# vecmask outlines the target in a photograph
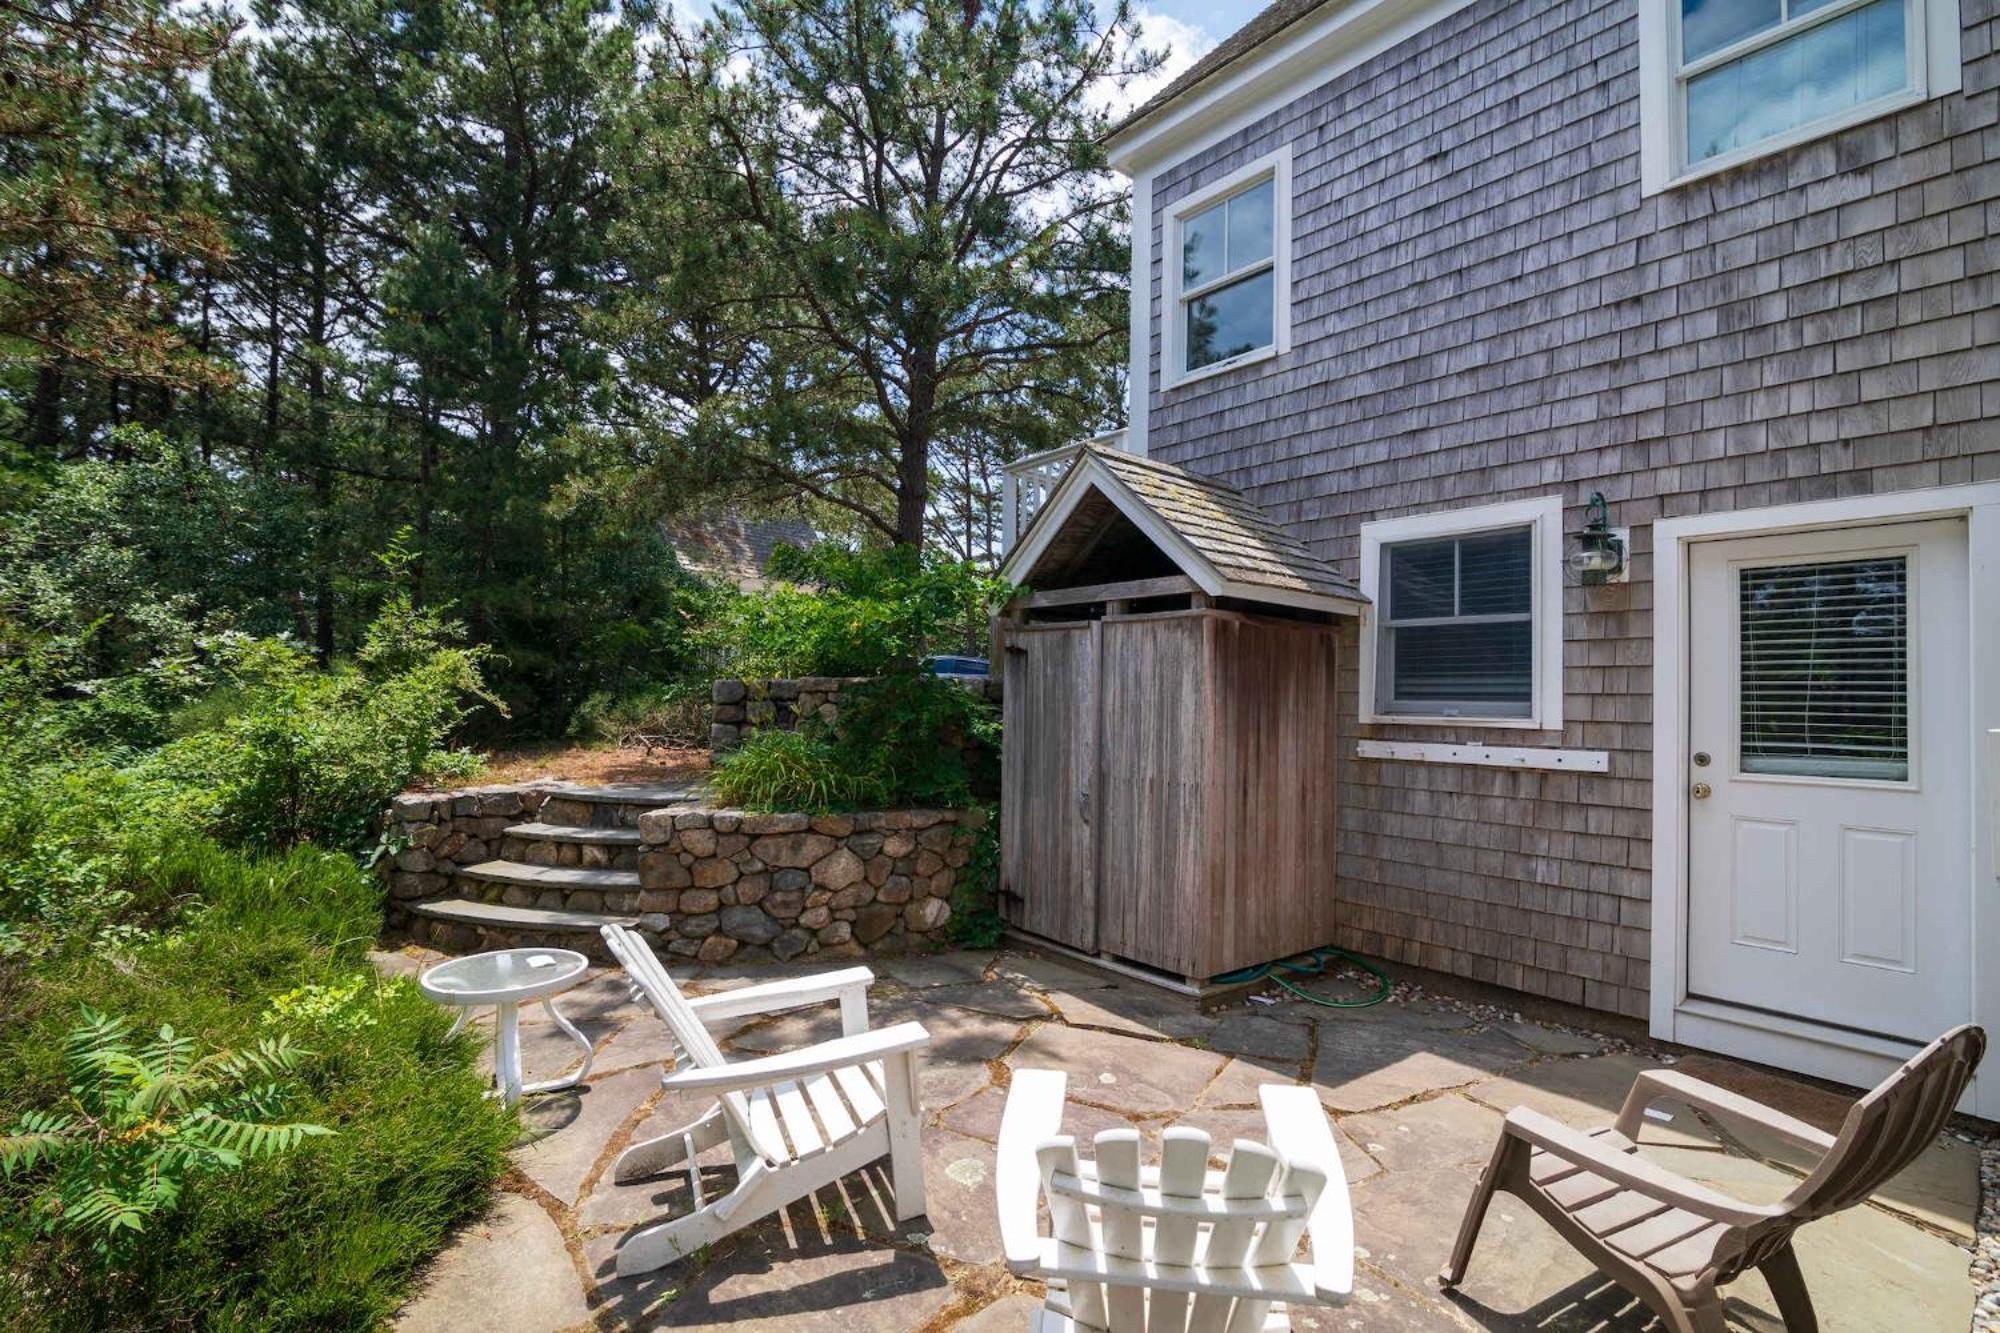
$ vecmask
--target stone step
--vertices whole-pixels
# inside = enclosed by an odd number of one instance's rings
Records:
[[[543,798],[537,817],[542,824],[573,827],[636,829],[640,816],[649,811],[700,799],[701,784],[616,784],[594,785],[561,782],[542,785]]]
[[[582,889],[606,891],[638,890],[640,883],[638,872],[630,870],[533,865],[503,860],[494,860],[460,868],[460,877],[539,888]]]
[[[704,786],[697,781],[668,784],[586,784],[562,782],[538,784],[541,790],[560,798],[598,804],[637,804],[653,808],[696,799],[701,795]]]
[[[457,898],[445,898],[413,902],[406,905],[411,913],[429,918],[485,929],[508,931],[581,931],[595,934],[603,925],[616,924],[630,927],[639,924],[636,917],[617,914],[507,906]]]
[[[507,827],[504,832],[506,836],[529,841],[543,841],[626,847],[636,847],[641,843],[637,828],[615,827],[584,827],[545,823],[526,823]]]

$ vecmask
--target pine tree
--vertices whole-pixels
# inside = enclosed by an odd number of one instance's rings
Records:
[[[1103,171],[1104,91],[1148,67],[1122,3],[1101,23],[1091,0],[920,0],[740,0],[692,35],[669,29],[656,70],[662,152],[682,168],[692,230],[736,241],[751,259],[736,283],[750,294],[725,312],[770,369],[747,395],[710,408],[703,425],[783,483],[853,513],[879,537],[914,546],[924,540],[940,444],[977,436],[1004,450],[1038,448],[1109,423],[1126,333],[1124,199]]]
[[[227,41],[228,26],[208,18],[191,19],[162,0],[27,0],[0,7],[0,372],[27,379],[24,435],[45,454],[89,444],[94,436],[69,422],[77,394],[112,394],[94,413],[111,425],[121,421],[121,384],[138,383],[160,393],[176,386],[218,383],[223,372],[189,345],[173,318],[182,268],[209,269],[222,260],[222,237],[186,176],[188,136],[195,126],[190,83]]]

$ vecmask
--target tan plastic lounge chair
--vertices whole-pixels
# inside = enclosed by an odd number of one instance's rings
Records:
[[[1614,1127],[1583,1134],[1524,1107],[1512,1111],[1465,1215],[1443,1282],[1449,1288],[1462,1280],[1493,1191],[1502,1189],[1524,1201],[1592,1262],[1654,1311],[1672,1333],[1719,1333],[1725,1327],[1720,1288],[1755,1266],[1767,1280],[1789,1333],[1811,1333],[1817,1321],[1792,1246],[1793,1235],[1803,1224],[1859,1203],[1915,1159],[1941,1130],[1985,1052],[1984,1031],[1968,1024],[1941,1036],[1851,1106],[1836,1137],[1747,1098],[1674,1072],[1649,1070],[1635,1080]],[[1692,1182],[1647,1161],[1635,1148],[1644,1109],[1662,1097],[1681,1101],[1723,1120],[1745,1121],[1823,1155],[1812,1173],[1777,1204],[1749,1205]]]
[[[678,1167],[687,1171],[696,1208],[692,1214],[635,1230],[616,1252],[619,1275],[649,1272],[741,1228],[883,1156],[889,1157],[898,1222],[926,1211],[919,1136],[920,1113],[915,1052],[930,1039],[915,1021],[870,1031],[866,995],[874,974],[863,966],[691,999],[682,995],[641,935],[612,924],[600,931],[634,986],[668,1026],[691,1067],[664,1076],[665,1088],[718,1093],[718,1103],[687,1126],[625,1149],[613,1166],[613,1181],[624,1184]],[[844,1036],[793,1052],[734,1062],[726,1061],[704,1021],[778,1012],[837,1000]],[[714,1199],[705,1198],[696,1156],[727,1140],[739,1171],[736,1187]]]
[[[1060,1071],[1015,1070],[998,1141],[996,1191],[1005,1257],[1011,1271],[1047,1282],[1047,1300],[1030,1320],[1030,1333],[1283,1333],[1291,1328],[1286,1303],[1341,1304],[1352,1290],[1352,1226],[1344,1175],[1330,1126],[1311,1089],[1268,1085],[1260,1090],[1271,1146],[1237,1139],[1222,1172],[1209,1172],[1210,1137],[1198,1128],[1176,1127],[1164,1131],[1161,1166],[1141,1168],[1138,1131],[1118,1128],[1095,1136],[1095,1160],[1079,1158],[1074,1138],[1059,1134],[1066,1078]],[[1037,1227],[1037,1195],[1047,1198],[1053,1234],[1044,1238]],[[1310,1236],[1310,1259],[1294,1258],[1302,1234]]]

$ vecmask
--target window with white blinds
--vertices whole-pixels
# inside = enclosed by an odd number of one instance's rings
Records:
[[[1904,556],[1747,568],[1740,571],[1740,763],[1745,773],[1897,781],[1909,778],[1908,567]]]
[[[1440,717],[1518,718],[1531,716],[1534,701],[1533,532],[1531,524],[1492,531],[1385,545],[1383,552],[1381,636],[1377,677],[1379,711]]]

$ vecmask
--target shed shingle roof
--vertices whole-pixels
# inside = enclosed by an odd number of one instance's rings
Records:
[[[1366,601],[1358,589],[1232,486],[1175,466],[1120,450],[1088,446],[1081,451],[1057,492],[1068,486],[1082,472],[1088,481],[1092,468],[1101,468],[1124,492],[1146,508],[1231,587],[1231,595],[1255,596],[1258,590],[1332,598],[1348,602]],[[1045,519],[1058,521],[1051,503],[1024,534],[1021,545],[1027,548]]]

